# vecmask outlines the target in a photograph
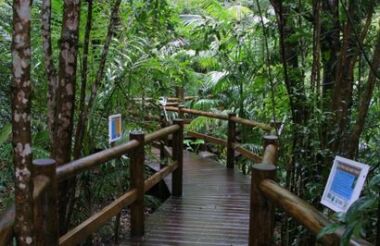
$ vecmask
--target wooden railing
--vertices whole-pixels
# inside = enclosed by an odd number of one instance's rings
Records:
[[[251,195],[250,221],[249,244],[254,246],[263,245],[271,245],[266,242],[271,242],[273,238],[275,211],[275,207],[281,208],[286,213],[306,228],[315,235],[318,235],[322,228],[330,224],[328,218],[311,205],[279,185],[276,181],[276,172],[277,168],[275,165],[277,157],[277,150],[278,146],[273,137],[269,142],[266,138],[265,145],[265,152],[261,163],[253,165],[252,170]],[[324,235],[320,240],[323,245],[338,245],[343,234],[344,228],[341,229],[331,234]],[[361,239],[351,239],[349,245],[372,245],[368,242]]]
[[[146,136],[141,133],[131,133],[129,142],[97,153],[56,168],[53,160],[38,160],[33,163],[34,173],[34,196],[36,211],[36,240],[41,245],[72,245],[83,240],[111,218],[119,213],[126,206],[130,205],[131,211],[131,236],[141,236],[144,232],[143,194],[168,175],[173,172],[172,185],[173,196],[182,196],[183,128],[185,120],[175,120],[174,125],[166,127]],[[258,155],[242,147],[236,140],[236,123],[259,128],[267,131],[273,130],[273,126],[249,120],[240,118],[233,114],[224,115],[190,109],[167,107],[167,111],[174,111],[179,113],[180,118],[184,118],[184,113],[214,118],[228,121],[228,139],[226,140],[200,133],[189,131],[187,135],[227,147],[227,168],[233,168],[235,160],[235,151],[256,163],[252,166],[249,238],[249,245],[255,246],[262,245],[272,245],[273,235],[275,224],[275,206],[282,209],[289,215],[316,235],[331,222],[316,209],[275,182],[277,169],[276,164],[278,152],[278,138],[274,135],[267,135],[263,137],[264,147],[263,157]],[[128,153],[130,158],[131,186],[129,191],[58,239],[57,183],[61,181],[95,167],[101,164]],[[163,141],[160,146],[161,152],[161,158],[172,157],[172,161],[169,165],[163,166],[161,170],[146,180],[143,175],[144,155],[144,146],[160,139],[165,139],[173,133],[172,153]],[[0,244],[6,245],[11,237],[14,220],[14,208],[11,208],[0,220]],[[342,234],[342,230],[335,233],[324,235],[320,241],[327,245],[338,245]],[[372,245],[366,241],[358,239],[351,239],[350,245]]]
[[[243,125],[264,130],[266,132],[274,131],[275,129],[273,125],[262,123],[255,121],[238,117],[237,117],[235,113],[224,114],[218,113],[208,112],[197,110],[185,108],[182,106],[177,107],[166,107],[167,111],[177,112],[180,118],[185,119],[185,114],[200,116],[227,121],[228,121],[227,140],[192,131],[188,131],[187,135],[191,137],[202,139],[208,142],[215,144],[222,145],[227,147],[227,168],[234,168],[235,162],[235,151],[239,153],[243,156],[256,162],[260,162],[263,158],[258,155],[243,147],[236,139],[236,123],[239,123]],[[185,120],[186,123],[190,123],[192,121]]]
[[[140,132],[135,132],[130,134],[130,141],[126,143],[71,162],[57,168],[54,160],[37,160],[33,162],[34,199],[35,217],[35,227],[34,229],[36,245],[75,245],[84,240],[113,217],[119,214],[124,207],[130,205],[131,223],[131,237],[138,237],[144,235],[144,193],[148,191],[170,173],[172,173],[172,196],[181,196],[182,192],[183,152],[183,121],[178,119],[174,121],[174,125],[166,127],[150,134],[146,135]],[[130,190],[68,232],[59,238],[58,229],[58,214],[57,205],[58,183],[69,178],[96,167],[106,162],[125,154],[128,154],[130,161],[129,169],[130,167],[131,181]],[[173,135],[172,161],[155,174],[144,180],[144,162],[145,158],[144,147],[154,141],[167,137],[169,135]],[[0,224],[0,245],[8,245],[12,237],[15,217],[14,207],[7,211],[5,215],[1,217]]]
[[[330,223],[327,217],[305,201],[290,192],[275,182],[277,169],[276,163],[278,152],[278,137],[274,135],[266,135],[263,137],[264,147],[264,152],[262,157],[244,148],[238,143],[236,143],[236,127],[235,123],[240,123],[247,126],[256,127],[264,130],[268,132],[279,126],[278,124],[269,125],[238,117],[234,114],[225,115],[184,108],[180,106],[178,108],[170,107],[165,108],[169,111],[178,112],[181,118],[184,118],[184,113],[195,115],[208,117],[228,121],[228,140],[221,139],[205,134],[190,131],[186,132],[188,136],[201,139],[211,143],[227,147],[227,167],[233,168],[234,164],[234,151],[238,152],[243,156],[251,160],[255,163],[252,167],[251,177],[250,214],[249,245],[253,246],[272,245],[273,235],[275,223],[275,207],[281,208],[286,213],[297,221],[315,235],[318,235],[321,230]],[[338,245],[343,234],[343,228],[334,233],[325,235],[319,240],[325,245]],[[361,239],[350,239],[350,245],[372,245],[368,242]]]

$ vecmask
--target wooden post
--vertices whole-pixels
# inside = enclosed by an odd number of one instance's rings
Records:
[[[183,120],[181,119],[176,119],[175,118],[174,123],[179,125],[180,129],[176,132],[173,135],[173,160],[178,162],[178,168],[173,172],[172,177],[172,190],[173,196],[182,196],[183,172]]]
[[[271,164],[255,164],[252,169],[251,189],[250,204],[250,216],[249,239],[249,246],[271,246],[274,226],[274,215],[275,217],[274,205],[271,201],[265,198],[260,189],[259,186],[262,181],[266,179],[275,179],[276,173],[276,167]]]
[[[180,119],[184,119],[184,114],[182,110],[185,106],[181,104],[178,106],[178,118]]]
[[[165,149],[164,151],[165,146],[167,143],[167,137],[164,137],[160,142],[160,168],[162,169],[165,165],[164,160],[165,162]],[[161,113],[160,117],[161,121],[160,124],[161,128],[165,128],[166,126],[166,121],[165,117],[163,113]]]
[[[130,157],[130,165],[131,185],[131,189],[137,189],[137,198],[135,202],[131,204],[130,208],[131,214],[131,237],[138,237],[143,236],[144,232],[144,162],[145,158],[144,147],[144,133],[140,132],[131,132],[130,135],[130,140],[136,140],[139,142],[139,146],[135,150],[131,152]]]
[[[236,114],[234,113],[229,113],[228,116],[228,132],[227,151],[227,168],[234,168],[235,156],[234,146],[233,146],[236,140],[236,124],[235,122],[231,120],[231,118],[236,116]]]
[[[34,207],[35,215],[35,226],[36,240],[35,245],[58,245],[59,236],[59,232],[58,223],[59,225],[57,196],[58,192],[57,186],[56,171],[56,162],[51,159],[41,159],[39,160],[34,160],[32,172],[34,177],[41,175],[49,178],[49,184],[40,196],[35,201]]]
[[[265,148],[269,145],[272,144],[276,146],[278,146],[278,137],[274,135],[265,135],[263,138],[263,143],[264,150],[265,152]]]
[[[179,98],[179,104],[181,104],[184,100],[184,88],[181,86],[176,86],[176,97]]]
[[[276,163],[278,155],[278,150],[277,152],[278,146],[278,137],[273,135],[267,135],[263,137],[263,144],[264,152],[262,160],[262,163],[271,164],[276,165]]]
[[[121,216],[121,212],[117,214],[115,218],[114,229],[114,243],[117,244],[118,244],[119,238],[120,224]],[[111,148],[116,147],[115,142],[111,142],[110,145]]]

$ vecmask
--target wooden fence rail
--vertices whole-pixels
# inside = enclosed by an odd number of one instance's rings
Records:
[[[172,184],[173,195],[178,196],[182,196],[182,178],[183,120],[175,120],[175,125],[169,126],[147,135],[140,132],[130,134],[130,141],[126,143],[71,162],[63,166],[57,168],[54,160],[47,159],[34,161],[32,172],[34,185],[33,196],[34,200],[35,230],[36,245],[74,245],[79,243],[84,240],[113,217],[119,214],[124,207],[130,205],[131,213],[131,236],[138,237],[144,235],[144,193],[148,191],[170,173],[173,173]],[[118,198],[105,207],[59,238],[58,229],[57,190],[58,182],[81,173],[127,153],[129,154],[130,160],[131,186],[129,191]],[[173,133],[173,146],[172,151],[173,161],[146,180],[144,180],[144,147],[152,142],[166,137]],[[13,235],[13,227],[15,219],[15,210],[13,205],[0,219],[0,245],[8,245]]]
[[[330,223],[326,217],[316,209],[275,182],[277,167],[275,166],[278,153],[278,137],[274,135],[267,135],[263,137],[264,146],[264,152],[262,157],[242,147],[236,140],[236,122],[247,126],[256,127],[267,131],[271,131],[280,127],[280,123],[274,122],[270,125],[250,120],[237,117],[233,114],[221,114],[185,108],[181,105],[177,107],[166,107],[167,111],[177,112],[180,117],[184,118],[184,113],[228,121],[227,140],[188,130],[187,135],[191,137],[202,139],[211,143],[221,145],[227,147],[227,167],[233,168],[234,164],[234,151],[238,152],[243,156],[255,162],[252,168],[250,220],[249,239],[249,245],[253,246],[272,245],[274,227],[275,225],[275,205],[283,209],[289,215],[295,219],[313,233],[317,235],[321,229]],[[325,235],[320,241],[327,245],[338,245],[343,233],[341,229],[337,233]],[[372,245],[366,241],[359,239],[352,239],[349,245]]]
[[[38,160],[33,162],[34,201],[35,205],[36,237],[38,245],[74,245],[82,241],[113,217],[119,214],[122,209],[129,205],[131,209],[131,235],[138,237],[144,235],[143,195],[171,172],[173,196],[182,196],[183,156],[183,129],[185,121],[177,119],[172,126],[165,127],[153,133],[146,135],[140,132],[130,134],[130,141],[126,143],[71,162],[63,166],[56,168],[54,160]],[[272,245],[273,235],[275,224],[275,206],[281,208],[289,215],[313,233],[318,234],[322,228],[330,223],[326,217],[309,204],[276,183],[276,162],[278,154],[278,137],[273,135],[263,136],[264,152],[262,157],[242,147],[236,140],[236,123],[242,124],[270,131],[272,126],[245,119],[241,119],[234,114],[223,115],[180,107],[167,107],[167,111],[176,111],[182,118],[185,113],[204,116],[228,121],[227,140],[214,137],[205,134],[189,131],[188,136],[200,138],[215,144],[219,144],[227,147],[227,168],[233,168],[235,160],[235,151],[256,163],[252,166],[249,241],[249,245],[253,246],[264,245]],[[90,217],[58,239],[57,183],[125,154],[129,154],[130,160],[131,186],[130,190]],[[153,144],[156,140],[161,140],[160,148],[161,152],[160,157],[172,157],[172,161],[167,165],[162,165],[160,171],[145,180],[143,175],[144,155],[144,145]],[[7,245],[12,236],[15,217],[14,206],[6,212],[0,219],[0,245]],[[339,231],[333,234],[326,235],[320,240],[327,245],[338,245],[343,231]],[[372,245],[364,240],[352,239],[350,245]],[[170,149],[166,144],[168,135],[172,135],[172,147],[170,156]]]
[[[272,245],[274,227],[275,225],[275,206],[282,209],[290,216],[304,226],[315,235],[318,235],[321,230],[326,226],[330,224],[329,220],[320,212],[310,204],[298,197],[276,183],[276,163],[278,148],[277,137],[273,136],[264,136],[264,153],[262,163],[253,165],[252,170],[250,219],[249,245],[252,246]],[[325,245],[339,245],[344,230],[342,229],[334,233],[325,235],[319,240]],[[368,242],[361,239],[350,239],[350,245],[372,245]]]
[[[194,115],[203,116],[216,119],[230,121],[252,127],[256,127],[266,131],[270,131],[274,129],[274,128],[269,124],[262,123],[251,120],[238,117],[235,115],[231,114],[231,116],[225,114],[209,112],[198,110],[186,108],[182,107],[184,106],[174,107],[169,106],[165,108],[167,109],[165,110],[173,112],[178,112],[180,115],[185,113]],[[184,118],[182,117],[180,116],[180,118]]]

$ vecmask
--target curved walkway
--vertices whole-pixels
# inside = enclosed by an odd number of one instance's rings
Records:
[[[195,154],[184,151],[184,170],[183,197],[178,198],[171,197],[165,201],[157,211],[146,217],[146,232],[143,238],[123,243],[123,245],[248,245],[249,208],[250,178],[241,174],[235,170],[229,170],[213,160],[202,158]],[[170,182],[170,176],[166,181]]]

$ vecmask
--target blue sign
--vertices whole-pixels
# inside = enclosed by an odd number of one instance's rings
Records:
[[[121,115],[119,114],[115,115],[113,115],[109,116],[108,129],[109,127],[109,142],[111,143],[121,139],[122,135],[122,126]]]
[[[331,186],[331,191],[336,193],[338,195],[347,200],[351,199],[355,186],[355,180],[357,180],[358,176],[339,168],[337,168],[333,182]]]
[[[363,187],[365,179],[368,173],[369,166],[341,157],[337,156],[334,161],[322,198],[321,203],[326,206],[337,212],[346,212],[353,202],[357,200]]]

